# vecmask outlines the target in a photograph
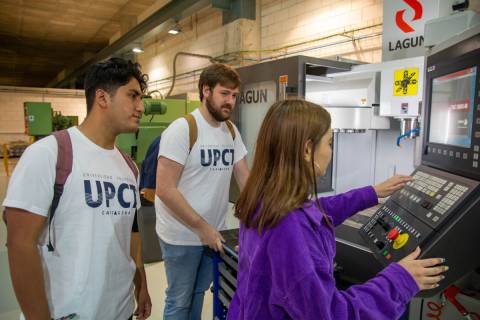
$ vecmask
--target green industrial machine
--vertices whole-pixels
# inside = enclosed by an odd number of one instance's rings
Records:
[[[143,98],[145,111],[140,121],[139,130],[135,133],[127,133],[118,135],[116,143],[118,147],[130,155],[136,162],[140,166],[144,159],[147,151],[150,145],[166,128],[173,121],[191,112],[200,106],[200,101],[194,101],[183,99],[161,99]],[[26,133],[35,138],[35,140],[48,135],[53,131],[61,130],[78,124],[78,116],[64,116],[59,112],[54,112],[51,107],[51,103],[39,102],[24,102]]]
[[[137,133],[130,133],[120,134],[117,138],[117,146],[129,154],[136,162],[140,166],[144,159],[150,145],[167,127],[173,121],[189,113],[200,106],[200,101],[193,101],[181,99],[159,99],[143,98],[145,111],[140,121],[139,129]]]
[[[25,130],[26,134],[35,138],[35,140],[48,135],[53,131],[65,129],[78,124],[78,116],[65,116],[57,111],[53,111],[50,102],[24,102],[25,126]]]
[[[52,124],[53,114],[51,106],[51,103],[37,102],[24,102],[25,123],[26,129],[26,133],[31,136],[46,136],[52,132]]]

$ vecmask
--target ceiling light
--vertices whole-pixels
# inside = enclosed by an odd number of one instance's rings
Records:
[[[135,53],[142,53],[145,51],[140,47],[135,47],[131,50]]]
[[[171,27],[168,31],[169,34],[175,35],[181,32],[182,31],[180,26],[179,24],[175,24],[175,25]]]

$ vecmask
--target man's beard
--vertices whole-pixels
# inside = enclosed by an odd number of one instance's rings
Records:
[[[221,112],[221,108],[229,106],[231,110],[232,109],[231,105],[227,104],[222,105],[220,109],[220,110],[216,110],[213,105],[211,100],[210,97],[206,97],[206,105],[207,109],[214,119],[219,122],[222,122],[227,120],[230,119],[230,116],[224,116]]]

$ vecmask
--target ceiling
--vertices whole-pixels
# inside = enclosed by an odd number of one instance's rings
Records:
[[[110,38],[120,31],[125,28],[126,23],[130,22],[153,4],[157,0],[0,0],[0,85],[17,86],[44,87],[61,71],[78,65],[108,45]]]

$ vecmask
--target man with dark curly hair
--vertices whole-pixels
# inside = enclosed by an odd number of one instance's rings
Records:
[[[19,304],[26,319],[129,319],[134,313],[134,283],[138,307],[135,313],[143,320],[150,315],[151,304],[139,248],[138,230],[136,226],[136,212],[140,204],[134,164],[115,147],[115,140],[118,134],[137,131],[144,108],[141,97],[146,87],[147,76],[142,74],[138,64],[118,58],[112,58],[90,67],[85,79],[85,91],[87,106],[87,117],[80,126],[71,128],[64,132],[71,144],[71,170],[65,183],[53,220],[49,222],[54,202],[54,186],[57,193],[56,176],[61,174],[58,168],[65,144],[56,141],[56,137],[49,136],[29,146],[21,158],[11,178],[4,204],[6,210],[8,251],[12,282]]]

